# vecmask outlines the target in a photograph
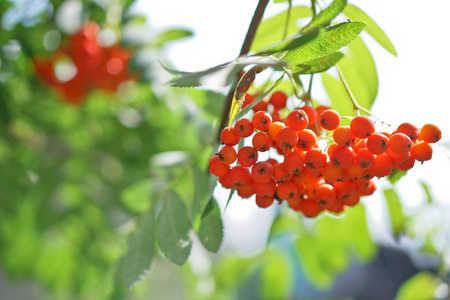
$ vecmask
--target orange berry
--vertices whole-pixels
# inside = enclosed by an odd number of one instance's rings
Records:
[[[241,186],[237,188],[237,194],[242,198],[248,198],[255,194],[252,184],[246,184],[248,185]]]
[[[337,128],[336,128],[333,133],[333,140],[334,140],[336,144],[343,146],[350,146],[350,144],[353,138],[352,133],[349,126],[341,126]]]
[[[288,171],[284,166],[284,163],[279,163],[273,166],[273,176],[279,184],[280,183],[290,180],[292,178],[293,174]]]
[[[318,114],[315,108],[307,105],[300,108],[302,110],[307,114],[309,122],[309,126],[313,125],[317,121],[318,115]]]
[[[323,129],[331,131],[336,129],[340,125],[341,119],[341,118],[338,112],[332,109],[328,109],[324,111],[319,115],[319,123],[320,125]]]
[[[366,196],[373,194],[374,190],[375,192],[376,187],[372,180],[367,180],[362,179],[354,181],[357,190],[361,195]]]
[[[220,138],[221,141],[226,145],[233,146],[239,143],[240,139],[239,135],[236,133],[234,128],[232,127],[228,128],[224,128],[221,133]]]
[[[315,202],[324,208],[328,208],[332,206],[336,200],[337,199],[336,192],[333,186],[330,184],[325,183],[318,186],[315,190],[314,194],[314,198]]]
[[[241,165],[245,167],[249,167],[255,164],[258,158],[258,153],[255,148],[254,148],[250,146],[245,146],[240,149],[239,149],[237,157],[238,161]]]
[[[284,166],[286,170],[294,176],[298,174],[303,170],[304,160],[303,156],[299,153],[295,152],[290,152],[285,155],[284,162]]]
[[[389,144],[389,139],[384,134],[380,133],[374,133],[368,137],[366,141],[366,146],[369,151],[373,154],[378,155],[383,153],[387,151]]]
[[[236,122],[234,127],[235,131],[239,136],[244,138],[250,136],[254,131],[254,127],[252,123],[253,122],[246,118],[242,118]]]
[[[293,149],[297,144],[297,134],[295,130],[291,128],[287,127],[280,129],[276,135],[275,136],[275,140],[278,146],[279,147],[284,151]]]
[[[263,152],[267,151],[271,148],[272,144],[272,141],[270,137],[267,133],[263,132],[258,132],[253,136],[252,140],[252,144],[254,148],[258,151]]]
[[[393,133],[389,138],[389,150],[393,153],[398,155],[402,155],[410,151],[412,146],[412,142],[411,140],[406,134],[402,133]]]
[[[272,140],[275,140],[275,137],[278,132],[282,129],[286,127],[287,126],[283,123],[278,121],[275,121],[270,124],[268,129],[269,135]]]
[[[342,177],[342,173],[341,169],[338,168],[330,161],[326,163],[322,170],[322,175],[325,180],[330,183],[335,182],[341,179]]]
[[[237,153],[233,146],[228,146],[226,145],[219,150],[218,155],[220,161],[225,164],[229,165],[236,161],[237,155]]]
[[[397,169],[405,171],[410,169],[413,168],[416,160],[415,160],[414,156],[410,155],[409,159],[406,161],[402,163],[397,163],[396,166]]]
[[[323,209],[319,204],[318,206],[317,202],[312,199],[308,198],[304,199],[303,199],[300,205],[300,210],[303,214],[304,216],[308,217],[313,218],[320,214],[323,210]]]
[[[272,197],[275,195],[277,184],[275,178],[271,178],[269,181],[262,183],[254,181],[252,183],[255,194],[261,197]]]
[[[351,166],[345,169],[345,172],[349,179],[358,179],[362,177],[365,173],[365,171],[363,169],[359,168],[357,164],[355,163],[354,162]]]
[[[434,143],[438,142],[441,138],[441,132],[440,128],[433,124],[425,124],[420,130],[419,136],[418,139],[424,141],[428,143]]]
[[[307,151],[311,149],[316,145],[317,141],[317,137],[315,133],[312,130],[308,129],[303,129],[305,130],[298,131],[297,134],[297,139],[298,137],[297,144],[297,148],[298,148],[304,151]]]
[[[262,208],[266,208],[272,205],[274,201],[274,197],[262,197],[258,195],[256,195],[255,200],[258,207]]]
[[[342,201],[352,197],[356,194],[356,187],[353,181],[352,180],[348,180],[346,181],[340,181],[333,183],[334,188],[336,192],[336,196],[337,200]]]
[[[412,142],[415,142],[417,139],[419,135],[419,129],[415,126],[409,123],[405,122],[401,124],[400,124],[397,129],[396,132],[404,133],[405,134],[410,138]]]
[[[221,177],[226,176],[230,169],[229,165],[222,163],[218,155],[213,155],[209,160],[209,171],[214,175],[218,177]]]
[[[358,167],[364,170],[368,169],[374,164],[375,160],[375,155],[366,148],[363,148],[359,150],[355,157],[355,161]]]
[[[277,188],[276,191],[277,194],[280,199],[287,200],[292,199],[296,197],[298,192],[298,188],[296,184],[294,182],[290,181],[285,181],[287,182],[279,183]]]
[[[310,150],[305,154],[305,167],[310,170],[315,171],[319,171],[325,166],[327,159],[327,155],[317,148],[314,148]]]
[[[388,150],[387,154],[389,155],[396,165],[397,164],[403,163],[405,162],[409,159],[411,155],[410,151],[407,152],[401,155],[393,153],[391,150]]]
[[[291,128],[297,131],[299,131],[304,129],[308,126],[309,122],[308,116],[307,115],[305,111],[298,109],[296,109],[289,113],[286,119],[286,125]]]
[[[350,128],[354,137],[363,139],[368,137],[375,132],[375,126],[372,120],[368,117],[364,115],[360,115],[352,119],[351,123],[350,124]]]
[[[255,113],[252,118],[252,123],[255,129],[259,130],[264,131],[268,130],[270,125],[272,122],[272,118],[270,114],[268,112],[264,111],[259,111]]]
[[[254,181],[262,183],[264,183],[268,181],[272,178],[273,174],[273,169],[272,165],[268,162],[264,161],[261,161],[254,164],[251,170],[251,174]]]
[[[252,178],[249,169],[241,165],[236,165],[230,169],[228,173],[230,180],[231,186],[234,188],[238,188],[252,183]]]
[[[412,146],[411,152],[411,156],[416,160],[421,162],[429,160],[432,158],[433,150],[430,144],[425,141],[419,141]]]
[[[347,168],[351,166],[355,160],[355,156],[352,150],[349,147],[337,145],[331,149],[330,152],[329,157],[330,155],[330,161],[338,168],[343,169]]]
[[[284,92],[280,91],[275,91],[270,97],[269,102],[273,105],[275,109],[280,109],[286,107],[287,100],[287,96]]]
[[[233,188],[233,187],[230,180],[228,172],[225,176],[219,177],[218,181],[219,181],[224,188],[229,189]]]
[[[387,153],[386,153],[381,154],[376,156],[374,164],[368,169],[369,173],[373,175],[373,176],[380,177],[388,176],[392,171],[395,166],[395,164]]]

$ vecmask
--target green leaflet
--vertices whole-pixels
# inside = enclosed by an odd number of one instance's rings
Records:
[[[301,30],[304,32],[308,31],[314,28],[324,27],[329,25],[331,22],[333,20],[343,11],[348,1],[344,0],[334,0],[328,7],[323,10],[313,18],[309,24]]]
[[[347,22],[345,23],[341,23],[321,31],[317,37],[288,52],[285,57],[280,60],[292,66],[327,56],[350,44],[355,39],[356,39],[361,32],[366,26],[366,24],[359,22]]]
[[[192,203],[192,219],[195,219],[196,216],[200,214],[206,204],[210,194],[210,183],[207,174],[196,165],[194,165],[192,169],[192,173],[194,189],[194,197]]]
[[[325,71],[334,65],[344,56],[342,52],[336,52],[332,54],[318,59],[317,59],[300,64],[291,69],[292,74],[310,74],[317,73]]]
[[[402,232],[403,232],[405,220],[405,216],[403,212],[401,203],[399,197],[397,193],[392,187],[383,191],[387,204],[391,220],[391,224],[393,232],[396,237]]]
[[[337,64],[340,68],[350,88],[358,103],[365,108],[370,109],[376,98],[378,91],[378,78],[376,68],[371,54],[362,40],[359,36],[357,39],[348,46],[349,52]],[[340,79],[333,77],[326,73],[322,73],[322,80],[325,88],[334,108],[342,115],[347,116],[353,115],[353,107],[348,95]]]
[[[285,27],[286,29],[286,36],[290,36],[298,32],[300,28],[297,24],[297,20],[302,18],[311,17],[312,13],[311,8],[304,6],[296,6],[291,8],[291,14],[289,18],[289,22],[286,27],[286,20],[288,16],[288,10],[285,10],[278,14],[272,17],[265,20],[259,25],[252,43],[251,50],[254,51],[259,51],[264,47],[271,44],[275,43],[283,39],[285,32]]]
[[[121,267],[123,282],[130,288],[131,288],[141,281],[149,270],[155,254],[155,248],[154,244],[155,240],[155,222],[153,210],[149,210],[141,219],[136,230],[130,238],[128,250],[123,259]]]
[[[189,234],[191,227],[186,207],[178,194],[171,190],[170,190],[162,196],[160,200],[163,204],[161,211],[157,220],[157,236],[158,244],[165,257],[174,263],[179,265],[183,265],[189,256],[192,244]]]
[[[201,222],[200,226],[198,230],[198,235],[199,239],[204,247],[209,251],[214,253],[218,252],[222,243],[223,237],[223,224],[220,210],[215,199],[213,197],[208,203],[208,207],[205,207],[205,212],[202,216]]]
[[[259,290],[261,299],[288,299],[291,294],[293,285],[294,273],[291,265],[285,253],[275,250],[271,250],[264,253],[263,260],[260,276],[260,288]]]
[[[436,290],[441,283],[439,279],[436,275],[426,271],[421,271],[408,279],[402,284],[398,290],[396,295],[395,300],[411,300],[432,299],[436,299]]]
[[[344,9],[343,14],[353,20],[356,20],[364,22],[367,24],[366,31],[368,33],[383,47],[389,52],[395,56],[398,56],[395,48],[390,40],[381,28],[377,25],[373,19],[369,17],[366,13],[359,8],[352,4],[348,4]]]
[[[153,43],[157,48],[164,46],[166,43],[184,38],[189,37],[193,35],[193,33],[191,30],[183,29],[177,28],[179,29],[170,29],[166,31],[160,33],[154,37]]]

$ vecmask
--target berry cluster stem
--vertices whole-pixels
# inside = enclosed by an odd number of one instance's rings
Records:
[[[244,40],[241,48],[239,56],[243,55],[248,54],[251,45],[255,36],[258,27],[261,21],[269,1],[270,0],[259,0]],[[220,139],[220,135],[222,128],[224,128],[226,124],[233,99],[234,92],[235,86],[236,88],[237,80],[231,87],[226,99],[226,100],[222,114],[221,120],[218,132],[217,139],[218,140]]]

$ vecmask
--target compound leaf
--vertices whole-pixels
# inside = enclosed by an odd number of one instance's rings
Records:
[[[161,211],[157,220],[157,236],[158,244],[165,257],[174,263],[179,265],[183,265],[189,256],[192,244],[189,234],[191,227],[186,207],[180,196],[176,192],[169,190],[160,199],[163,204]]]
[[[313,28],[324,27],[330,24],[332,20],[334,20],[344,9],[348,1],[344,0],[334,0],[329,6],[316,15],[306,27],[304,27],[302,31],[307,31],[313,29]]]

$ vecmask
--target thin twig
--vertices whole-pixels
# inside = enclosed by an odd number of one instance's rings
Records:
[[[245,55],[249,52],[250,48],[256,33],[256,31],[262,19],[265,10],[268,4],[269,0],[260,0],[256,8],[241,48],[239,56]],[[225,127],[233,99],[234,91],[237,83],[237,79],[232,85],[226,98],[226,100],[222,114],[220,125],[218,130],[217,139],[219,141],[221,130]]]
[[[359,110],[360,110],[370,115],[372,115],[371,112],[360,105],[358,104],[352,92],[351,91],[349,86],[342,72],[337,64],[335,66],[341,80],[350,99],[352,103],[354,110],[358,111]]]

